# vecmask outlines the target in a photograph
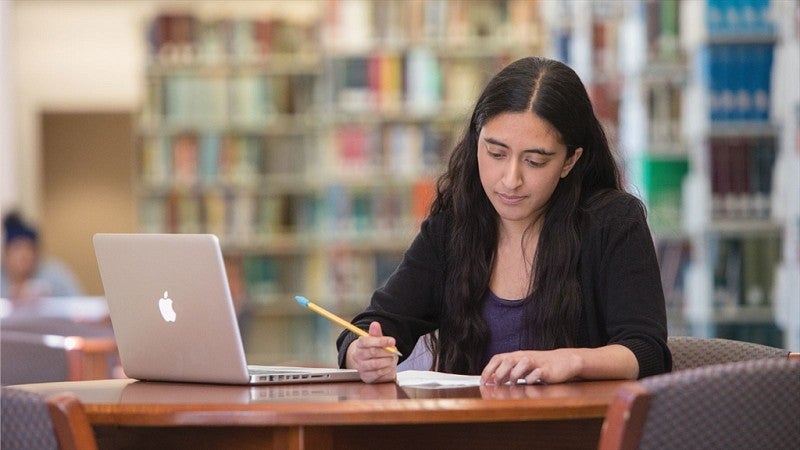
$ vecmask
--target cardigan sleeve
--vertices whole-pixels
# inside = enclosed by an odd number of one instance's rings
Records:
[[[666,310],[658,263],[651,234],[646,221],[644,209],[636,199],[630,197],[627,201],[619,202],[603,214],[606,218],[596,234],[588,235],[594,241],[589,244],[594,261],[589,262],[596,274],[593,295],[598,316],[604,329],[599,331],[607,337],[607,344],[622,344],[634,353],[639,365],[639,378],[671,371],[671,357],[667,344]]]
[[[384,285],[380,287],[373,293],[369,306],[351,321],[358,327],[367,330],[371,321],[379,321],[384,335],[395,337],[397,349],[404,355],[400,362],[411,353],[419,337],[438,329],[444,288],[444,247],[446,241],[443,218],[435,216],[423,221],[420,231],[405,254],[400,264]],[[337,338],[338,360],[340,367],[345,367],[347,348],[358,336],[346,330]]]

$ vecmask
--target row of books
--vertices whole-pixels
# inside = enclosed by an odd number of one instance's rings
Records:
[[[333,149],[327,170],[335,174],[357,173],[366,177],[385,174],[414,177],[420,174],[430,175],[438,172],[453,140],[452,129],[446,129],[430,124],[385,123],[377,126],[369,126],[357,124],[341,125],[334,130],[333,142],[326,147]]]
[[[717,236],[711,243],[711,261],[713,261],[713,272],[714,304],[718,307],[756,307],[772,305],[775,269],[780,260],[781,245],[779,236],[759,236],[731,237]]]
[[[203,20],[190,13],[162,13],[151,20],[147,36],[150,59],[162,63],[194,63],[198,62],[213,64],[229,61],[243,62],[264,59],[273,54],[295,53],[316,49],[318,40],[316,23],[292,22],[274,17],[238,19],[226,18]]]
[[[297,364],[336,364],[333,343],[341,330],[326,319],[298,307],[292,298],[299,294],[310,298],[327,309],[347,319],[365,308],[374,289],[383,284],[400,263],[401,257],[397,252],[359,253],[340,248],[315,253],[311,256],[283,255],[227,255],[227,259],[234,259],[239,270],[228,270],[231,286],[243,286],[245,301],[243,309],[238,316],[248,358],[256,362],[271,363],[278,361]]]
[[[309,312],[303,315],[268,314],[255,309],[253,312],[239,318],[239,324],[242,331],[244,348],[248,363],[270,365],[335,367],[338,363],[335,342],[341,330],[325,318]],[[293,302],[293,294],[284,296],[286,300]],[[267,393],[278,391],[261,391]]]
[[[771,18],[770,0],[706,0],[707,7],[706,16],[707,29],[710,35],[728,35],[733,34],[750,35],[769,34],[773,32],[773,22]]]
[[[682,109],[683,87],[667,80],[663,82],[649,82],[645,88],[646,94],[647,122],[647,141],[656,147],[661,144],[662,148],[676,150],[675,146],[669,144],[682,142]]]
[[[658,235],[674,233],[681,228],[682,192],[682,186],[684,178],[688,172],[688,162],[687,157],[671,156],[643,155],[638,162],[639,167],[636,179],[639,187],[643,192],[648,211],[648,221],[652,231]]]
[[[360,242],[407,234],[413,231],[427,213],[434,192],[433,181],[418,180],[409,185],[357,188],[340,185],[328,185],[322,194],[314,195],[290,194],[260,194],[217,188],[194,191],[173,190],[163,195],[153,195],[140,199],[140,225],[145,232],[166,233],[214,233],[224,241],[244,245],[281,239],[286,233],[322,242]]]
[[[710,118],[712,122],[721,121],[768,121],[770,110],[771,77],[774,43],[725,43],[723,44],[709,44],[700,54],[701,60],[698,67],[705,71],[705,81],[708,90]]]
[[[639,54],[640,47],[644,47],[645,34],[634,39],[629,39],[630,25],[624,18],[626,11],[640,7],[643,18],[645,2],[557,2],[547,1],[540,4],[549,29],[548,54],[557,59],[570,65],[587,85],[592,84],[604,85],[605,89],[618,90],[619,73],[630,54]],[[646,30],[643,25],[640,30]],[[644,54],[639,60],[643,61]]]
[[[680,4],[678,0],[646,0],[643,6],[645,11],[648,53],[651,59],[663,60],[675,60],[679,55],[680,26],[679,21]]]
[[[282,307],[275,303],[292,292],[314,298],[316,303],[332,310],[358,310],[365,305],[371,293],[385,282],[400,263],[402,255],[395,252],[378,252],[370,253],[354,251],[343,246],[325,251],[317,251],[308,257],[271,255],[247,256],[243,258],[243,269],[239,274],[242,284],[247,287],[247,295],[252,305]]]
[[[253,186],[259,184],[264,176],[281,175],[296,176],[304,171],[305,156],[317,150],[315,136],[304,135],[266,136],[209,132],[198,133],[185,132],[174,134],[165,134],[143,138],[140,162],[139,176],[144,187],[160,188],[173,186],[188,187],[199,185],[208,186],[218,184],[224,186]]]
[[[684,239],[657,239],[654,243],[656,249],[667,310],[677,315],[681,315],[685,306],[685,293],[686,289],[685,280],[685,275],[691,260],[691,247],[688,241]]]
[[[379,45],[388,45],[424,43],[451,44],[468,44],[477,40],[503,42],[526,42],[534,45],[539,43],[541,30],[540,5],[538,0],[471,0],[449,1],[433,0],[411,1],[388,0],[378,1],[352,0],[331,0],[326,2],[323,16],[324,42],[327,47],[334,49],[361,49]]]
[[[429,47],[417,47],[400,52],[389,51],[332,58],[330,71],[331,103],[341,111],[354,112],[366,111],[388,113],[404,111],[414,114],[436,113],[443,108],[467,110],[485,82],[505,61],[502,56],[495,55],[479,58],[450,58],[439,55]]]
[[[253,73],[214,73],[193,73],[175,72],[151,77],[153,84],[146,113],[153,115],[167,124],[250,124],[261,125],[279,116],[308,114],[314,110],[317,82],[316,75],[311,73],[283,74]]]
[[[776,154],[776,143],[774,138],[764,137],[758,138],[740,137],[738,138],[712,138],[709,144],[709,157],[711,182],[712,210],[712,218],[765,218],[770,216],[770,198],[772,191],[772,183]]]
[[[276,178],[303,180],[308,173],[316,173],[318,182],[354,177],[350,174],[356,173],[358,179],[369,180],[379,177],[386,179],[412,179],[422,174],[429,176],[436,174],[453,140],[452,131],[429,124],[386,123],[372,126],[354,124],[337,126],[329,135],[324,147],[328,149],[319,157],[318,142],[314,135],[261,136],[250,134],[225,134],[212,132],[165,134],[143,139],[139,175],[145,187],[159,189],[176,186],[186,188],[196,186],[256,187],[274,183]],[[309,158],[324,163],[324,168],[309,167]]]

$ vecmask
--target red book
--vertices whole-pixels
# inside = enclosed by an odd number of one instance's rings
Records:
[[[749,216],[750,210],[750,171],[749,167],[750,157],[750,141],[746,139],[742,138],[732,140],[730,146],[730,156],[731,178],[733,199],[731,205],[732,210],[730,214],[734,217],[740,218]]]
[[[197,179],[198,169],[198,148],[196,135],[183,134],[174,139],[173,146],[173,163],[175,181],[179,184],[184,185],[190,185],[195,183]]]
[[[343,126],[337,130],[338,163],[341,168],[349,170],[356,168],[362,168],[368,165],[367,132],[362,126]]]

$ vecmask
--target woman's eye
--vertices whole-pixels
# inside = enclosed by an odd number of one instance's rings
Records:
[[[503,157],[504,155],[501,153],[499,153],[491,151],[487,151],[490,157],[495,159],[499,159]]]
[[[532,167],[541,167],[545,165],[547,163],[543,162],[539,162],[532,160],[527,159],[525,160],[526,164],[527,164]]]

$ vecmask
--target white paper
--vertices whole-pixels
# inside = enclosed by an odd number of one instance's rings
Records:
[[[397,373],[396,382],[400,387],[467,387],[480,385],[480,375],[475,375],[471,376],[430,371],[408,370]]]

